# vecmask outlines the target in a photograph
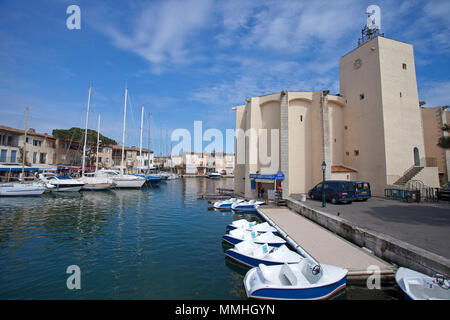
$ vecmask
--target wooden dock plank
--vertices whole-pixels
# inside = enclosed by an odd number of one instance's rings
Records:
[[[394,266],[370,254],[361,248],[355,245],[296,213],[286,208],[258,208],[262,212],[309,254],[320,263],[338,266],[349,270],[349,277],[353,276],[362,276],[372,274],[373,270],[368,268],[371,266],[377,266],[382,274],[389,274],[394,273]]]

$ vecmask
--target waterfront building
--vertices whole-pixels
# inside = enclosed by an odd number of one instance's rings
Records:
[[[450,126],[450,109],[443,107],[434,107],[428,108],[422,107],[421,110],[422,120],[424,132],[425,152],[427,159],[435,159],[439,174],[439,176],[441,183],[449,182],[450,162],[450,149],[445,150],[437,145],[439,138],[447,134],[442,129],[446,124]]]
[[[323,179],[322,162],[326,164],[325,176],[326,180],[359,180],[371,182],[372,195],[383,196],[385,188],[392,185],[403,189],[410,180],[419,180],[427,187],[439,187],[437,164],[426,157],[421,111],[419,104],[413,49],[413,45],[380,36],[376,36],[364,42],[340,59],[340,93],[331,95],[328,90],[316,92],[300,91],[284,91],[258,97],[248,98],[245,105],[234,107],[236,114],[236,128],[248,135],[237,133],[236,144],[235,191],[251,198],[257,196],[256,186],[259,181],[265,189],[273,189],[275,180],[257,179],[251,174],[266,174],[268,178],[281,171],[285,177],[281,184],[283,196],[306,193]],[[252,138],[251,130],[267,129],[268,143]],[[260,154],[271,154],[263,150],[272,150],[271,159],[279,160],[266,165],[260,161]],[[272,132],[276,143],[272,146],[270,139]]]
[[[134,147],[124,146],[124,163],[123,165],[126,170],[133,173],[148,169],[150,164],[150,168],[153,168],[153,157],[154,159],[153,151],[143,148],[142,149],[142,158],[140,155],[140,150],[138,147]],[[122,146],[116,145],[103,147],[102,154],[102,167],[119,169],[121,167],[122,151]],[[108,157],[106,151],[111,151],[111,163],[108,167]]]
[[[217,172],[223,175],[234,175],[234,168],[235,162],[234,160],[235,154],[217,152],[211,153],[206,153],[184,152],[183,155],[183,168],[184,174],[189,175],[206,175],[210,172]]]

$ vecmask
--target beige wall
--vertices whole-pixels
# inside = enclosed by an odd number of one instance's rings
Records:
[[[443,135],[442,126],[443,128],[442,117],[442,109],[439,107],[435,108],[421,108],[422,120],[424,132],[425,152],[426,157],[435,158],[439,172],[439,173],[443,174],[447,174],[445,150],[437,145],[439,138]],[[450,116],[450,112],[448,110],[445,114]]]

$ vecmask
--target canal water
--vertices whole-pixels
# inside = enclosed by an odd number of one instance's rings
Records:
[[[225,259],[221,238],[225,232],[226,225],[239,218],[256,219],[255,215],[236,215],[231,212],[219,212],[207,209],[212,206],[205,201],[197,200],[197,192],[214,192],[216,187],[233,188],[233,179],[185,178],[164,182],[158,187],[135,190],[118,190],[103,192],[94,192],[47,194],[37,198],[0,198],[0,299],[232,299],[246,299],[242,280],[247,270]],[[362,287],[349,287],[336,299],[399,299],[401,295],[395,286],[385,287],[381,290],[369,290]],[[72,265],[77,265],[81,271],[81,290],[68,290],[66,283],[69,276],[65,269]]]

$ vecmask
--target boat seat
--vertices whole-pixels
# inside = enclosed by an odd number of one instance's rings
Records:
[[[287,278],[289,282],[292,286],[296,286],[298,281],[296,276],[295,274],[289,265],[285,263],[282,267],[282,274]]]
[[[300,263],[300,269],[302,273],[302,274],[309,283],[313,284],[319,281],[323,274],[322,269],[319,265],[309,259],[305,258]]]
[[[264,244],[258,248],[255,253],[255,256],[261,258],[265,256],[269,253],[269,246],[266,244]]]
[[[270,278],[270,272],[267,266],[263,264],[259,264],[258,267],[258,272],[261,278],[266,282],[273,282]]]

